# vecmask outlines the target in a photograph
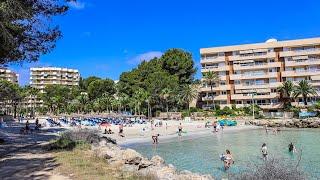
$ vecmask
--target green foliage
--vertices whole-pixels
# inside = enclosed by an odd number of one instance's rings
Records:
[[[253,114],[253,105],[249,105],[251,106],[247,106],[243,108],[245,114],[249,116],[252,116]],[[261,110],[261,108],[259,106],[255,104],[254,107],[255,116],[258,116]]]
[[[307,104],[307,97],[310,96],[316,96],[317,94],[317,93],[314,87],[309,83],[305,80],[301,80],[303,81],[300,81],[298,85],[294,87],[294,95],[292,95],[296,98],[301,95],[303,97],[304,103],[306,106]]]
[[[103,80],[99,79],[98,79],[90,82],[87,89],[90,100],[93,100],[101,97],[106,94],[107,95],[111,95],[115,94],[116,91],[114,81],[110,79]]]
[[[235,115],[234,112],[234,110],[230,109],[230,108],[226,106],[222,109],[218,109],[215,111],[215,115],[218,116],[226,116]]]
[[[131,102],[130,104],[131,108],[138,109],[138,107],[142,111],[146,112],[147,104],[142,102],[137,97],[136,92],[143,88],[149,95],[149,103],[155,113],[156,111],[179,110],[184,109],[190,101],[190,90],[188,94],[187,87],[193,83],[195,70],[191,54],[179,49],[169,49],[161,58],[155,58],[149,61],[144,61],[131,71],[122,73],[120,77],[120,80],[117,85],[120,94],[126,94],[129,98]]]
[[[6,64],[12,62],[27,60],[25,61],[37,61],[40,57],[40,55],[48,53],[54,48],[57,40],[62,36],[57,26],[52,26],[51,19],[55,16],[64,14],[68,9],[64,1],[50,0],[23,1],[19,0],[0,0],[0,26],[1,24],[0,33],[0,64]]]

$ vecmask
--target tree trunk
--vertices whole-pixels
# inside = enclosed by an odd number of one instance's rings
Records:
[[[169,115],[168,102],[166,104],[167,117],[167,121],[169,119]]]
[[[216,110],[214,99],[213,94],[213,87],[211,83],[211,87],[210,85],[211,89],[212,99],[214,110]]]
[[[304,96],[303,95],[304,105],[307,106],[307,98],[308,97]]]

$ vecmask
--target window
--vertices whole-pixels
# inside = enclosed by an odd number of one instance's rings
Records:
[[[236,104],[242,104],[242,101],[236,101]]]
[[[277,91],[277,89],[271,89],[272,94],[273,93],[276,93]]]
[[[277,82],[277,79],[275,78],[270,78],[269,81],[269,83],[273,83]]]
[[[227,104],[227,101],[220,101],[220,104]]]
[[[241,84],[241,81],[240,80],[236,80],[235,79],[234,84]]]
[[[228,93],[225,91],[221,91],[222,96],[223,95],[226,95]]]
[[[226,82],[224,81],[220,81],[220,85],[226,85]]]

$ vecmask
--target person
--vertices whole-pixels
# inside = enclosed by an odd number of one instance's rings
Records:
[[[265,131],[267,135],[268,133],[267,125],[264,125]]]
[[[120,124],[119,127],[119,136],[124,137],[123,130],[123,124]]]
[[[221,160],[223,160],[224,164],[225,171],[226,170],[228,170],[231,166],[231,164],[234,164],[234,160],[232,155],[230,151],[230,149],[229,151],[227,148],[226,153],[225,155],[222,155]]]
[[[262,156],[263,160],[267,160],[267,157],[268,153],[266,143],[263,143],[262,146],[261,150],[262,154]]]
[[[223,131],[224,129],[224,123],[220,123],[221,130]]]
[[[214,132],[217,132],[217,125],[215,120],[212,125],[214,129]]]
[[[157,131],[153,130],[152,136],[153,144],[158,144],[158,138],[159,134],[155,132]]]
[[[182,128],[183,130],[182,125],[180,122],[180,125],[178,127],[178,135],[181,136],[182,134]]]
[[[289,152],[291,153],[295,153],[296,151],[296,149],[293,143],[291,142],[288,146]]]
[[[105,127],[104,134],[107,134],[107,129]]]
[[[111,127],[110,129],[109,127],[108,134],[113,134],[112,129],[111,131]]]

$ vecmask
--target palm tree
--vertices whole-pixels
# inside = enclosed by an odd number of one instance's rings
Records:
[[[303,97],[304,105],[307,105],[307,97],[310,96],[316,96],[317,94],[317,93],[314,87],[312,87],[312,85],[305,80],[301,80],[303,81],[300,81],[298,85],[294,87],[294,98],[296,98],[301,95]]]
[[[282,83],[282,85],[277,88],[277,92],[281,93],[280,94],[280,102],[281,100],[284,106],[284,109],[287,109],[291,107],[291,103],[293,99],[292,98],[294,88],[294,84],[290,81],[286,81]]]
[[[162,90],[161,93],[162,98],[165,100],[166,104],[167,119],[168,117],[169,119],[169,115],[168,100],[169,96],[172,94],[172,90],[168,88],[166,88]]]
[[[198,94],[198,92],[196,88],[195,88],[191,85],[185,85],[181,87],[180,95],[181,99],[185,101],[187,104],[189,112],[189,117],[190,115],[190,104],[193,99],[197,98]]]
[[[219,77],[217,73],[212,71],[210,71],[204,74],[204,80],[209,86],[210,84],[210,91],[213,96],[213,85],[218,82],[219,82]],[[214,97],[212,97],[212,101],[214,106],[214,110],[215,110],[215,106]]]

